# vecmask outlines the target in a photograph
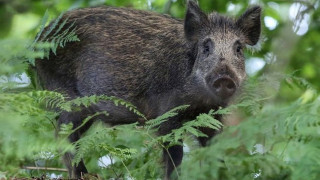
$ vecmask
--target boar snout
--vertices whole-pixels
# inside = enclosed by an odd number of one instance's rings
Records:
[[[215,95],[216,95],[221,98],[228,98],[232,96],[236,90],[236,86],[235,82],[229,77],[227,76],[223,76],[214,80],[211,87]]]

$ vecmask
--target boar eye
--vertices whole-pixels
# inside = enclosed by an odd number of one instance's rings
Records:
[[[242,49],[243,48],[239,45],[238,44],[236,51],[238,52],[236,53],[240,53]]]
[[[238,55],[241,54],[242,54],[243,48],[242,44],[238,41],[236,41],[236,44],[235,42],[234,47],[237,55],[238,53]]]
[[[212,40],[208,38],[208,39],[205,40],[203,44],[203,53],[206,57],[210,55],[213,51],[213,44]]]

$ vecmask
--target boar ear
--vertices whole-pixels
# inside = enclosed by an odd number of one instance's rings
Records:
[[[199,37],[201,29],[204,27],[202,26],[208,22],[208,18],[206,14],[203,12],[201,10],[197,4],[197,3],[191,0],[189,0],[187,4],[187,10],[185,18],[184,26],[184,30],[186,38],[191,41],[193,41],[197,39]]]
[[[259,6],[254,6],[250,8],[244,13],[243,13],[237,21],[236,24],[244,34],[246,38],[246,43],[249,45],[255,45],[258,41],[260,37],[261,29],[261,18],[260,20],[261,14],[261,7]]]

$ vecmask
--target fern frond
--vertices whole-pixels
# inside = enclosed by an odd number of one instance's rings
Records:
[[[190,121],[183,123],[182,127],[172,130],[172,132],[166,135],[156,138],[156,140],[161,142],[163,144],[166,142],[170,142],[169,145],[170,146],[177,144],[180,144],[179,140],[183,139],[184,135],[189,134],[191,134],[197,137],[207,137],[207,135],[206,135],[199,130],[199,128],[203,127],[210,128],[216,130],[220,130],[223,126],[221,122],[217,120],[212,116],[216,113],[214,113],[214,110],[212,110],[207,114],[201,114],[197,116],[195,120]]]
[[[132,148],[128,148],[123,146],[119,146],[115,147],[110,145],[109,143],[105,140],[110,138],[109,136],[111,132],[115,129],[109,128],[103,128],[97,130],[90,134],[82,138],[76,142],[77,150],[77,152],[74,159],[74,163],[76,164],[80,162],[80,160],[94,152],[98,152],[102,156],[107,155],[117,157],[123,160],[131,159],[136,152],[138,151]]]
[[[56,27],[60,21],[64,14],[64,12],[62,12],[49,26],[46,30],[43,35],[42,36],[43,31],[43,29],[41,30],[40,31],[37,36],[38,36],[42,35],[41,37],[42,39],[46,39],[50,33],[52,33],[53,31]],[[53,36],[54,37],[58,34],[67,21],[66,20],[60,24],[58,30],[54,32]],[[48,18],[47,17],[43,23],[41,20],[41,24],[44,23],[44,24],[48,22]],[[38,38],[37,39],[36,37],[35,42],[37,42]],[[47,14],[47,11],[46,12]],[[46,14],[45,15],[46,17]]]
[[[97,112],[92,115],[88,116],[82,121],[81,125],[71,131],[70,134],[74,133],[75,132],[85,125],[87,122],[97,116],[102,115],[108,116],[109,114],[105,111],[101,112]]]
[[[160,124],[166,121],[170,118],[176,116],[180,111],[184,111],[191,105],[182,105],[177,107],[176,107],[170,110],[162,115],[157,117],[157,118],[149,120],[145,123],[147,127],[148,130],[152,128],[158,127]]]
[[[93,95],[91,96],[79,97],[75,99],[68,101],[60,105],[59,108],[61,108],[61,109],[69,112],[73,110],[74,107],[79,107],[81,106],[88,107],[101,101],[108,101],[113,102],[116,106],[121,105],[128,109],[128,110],[141,117],[145,119],[146,119],[144,115],[140,112],[137,109],[133,104],[119,98],[113,97],[114,96],[98,95]]]
[[[52,91],[48,91],[44,90],[46,91],[32,91],[27,93],[28,95],[29,96],[34,99],[37,103],[42,104],[40,103],[45,103],[45,107],[48,108],[53,108],[61,106],[65,101],[65,97],[63,94],[56,92]]]
[[[47,24],[49,17],[48,12],[47,10],[41,21],[40,25],[40,29],[35,39],[29,47],[28,49],[32,52],[33,57],[28,56],[28,60],[31,65],[34,65],[36,57],[37,58],[41,58],[41,59],[45,57],[49,60],[49,55],[51,50],[56,56],[56,51],[59,47],[63,48],[69,42],[71,42],[80,41],[76,33],[76,27],[73,26],[75,22],[69,23],[68,22],[68,18],[65,18],[61,23],[61,19],[63,18],[64,13],[61,13],[58,18],[55,19],[49,26],[45,28],[46,22]]]
[[[45,28],[46,23],[48,22],[49,16],[48,10],[46,10],[46,11],[42,18],[40,22],[40,29],[35,39],[31,45],[31,47],[34,47],[35,43],[37,43]]]
[[[65,43],[71,42],[80,41],[76,34],[76,30],[74,26],[74,22],[68,26],[63,32],[61,32],[53,37],[54,38],[48,38],[46,41],[52,42],[54,45],[51,50],[56,56],[56,51],[58,47],[62,47],[62,48],[67,44]],[[66,23],[68,19],[66,19],[65,18],[64,23],[60,24],[62,25],[66,24]],[[47,55],[49,55],[48,53]]]
[[[107,144],[99,144],[98,146],[102,151],[111,156],[117,157],[123,160],[125,160],[133,158],[134,154],[138,153],[136,149],[121,147],[123,148],[117,147],[113,147]]]

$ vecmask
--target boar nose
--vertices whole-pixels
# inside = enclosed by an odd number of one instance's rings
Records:
[[[232,96],[236,90],[236,86],[234,82],[231,78],[227,77],[223,77],[216,79],[213,83],[213,90],[216,95],[222,98],[228,98]]]

